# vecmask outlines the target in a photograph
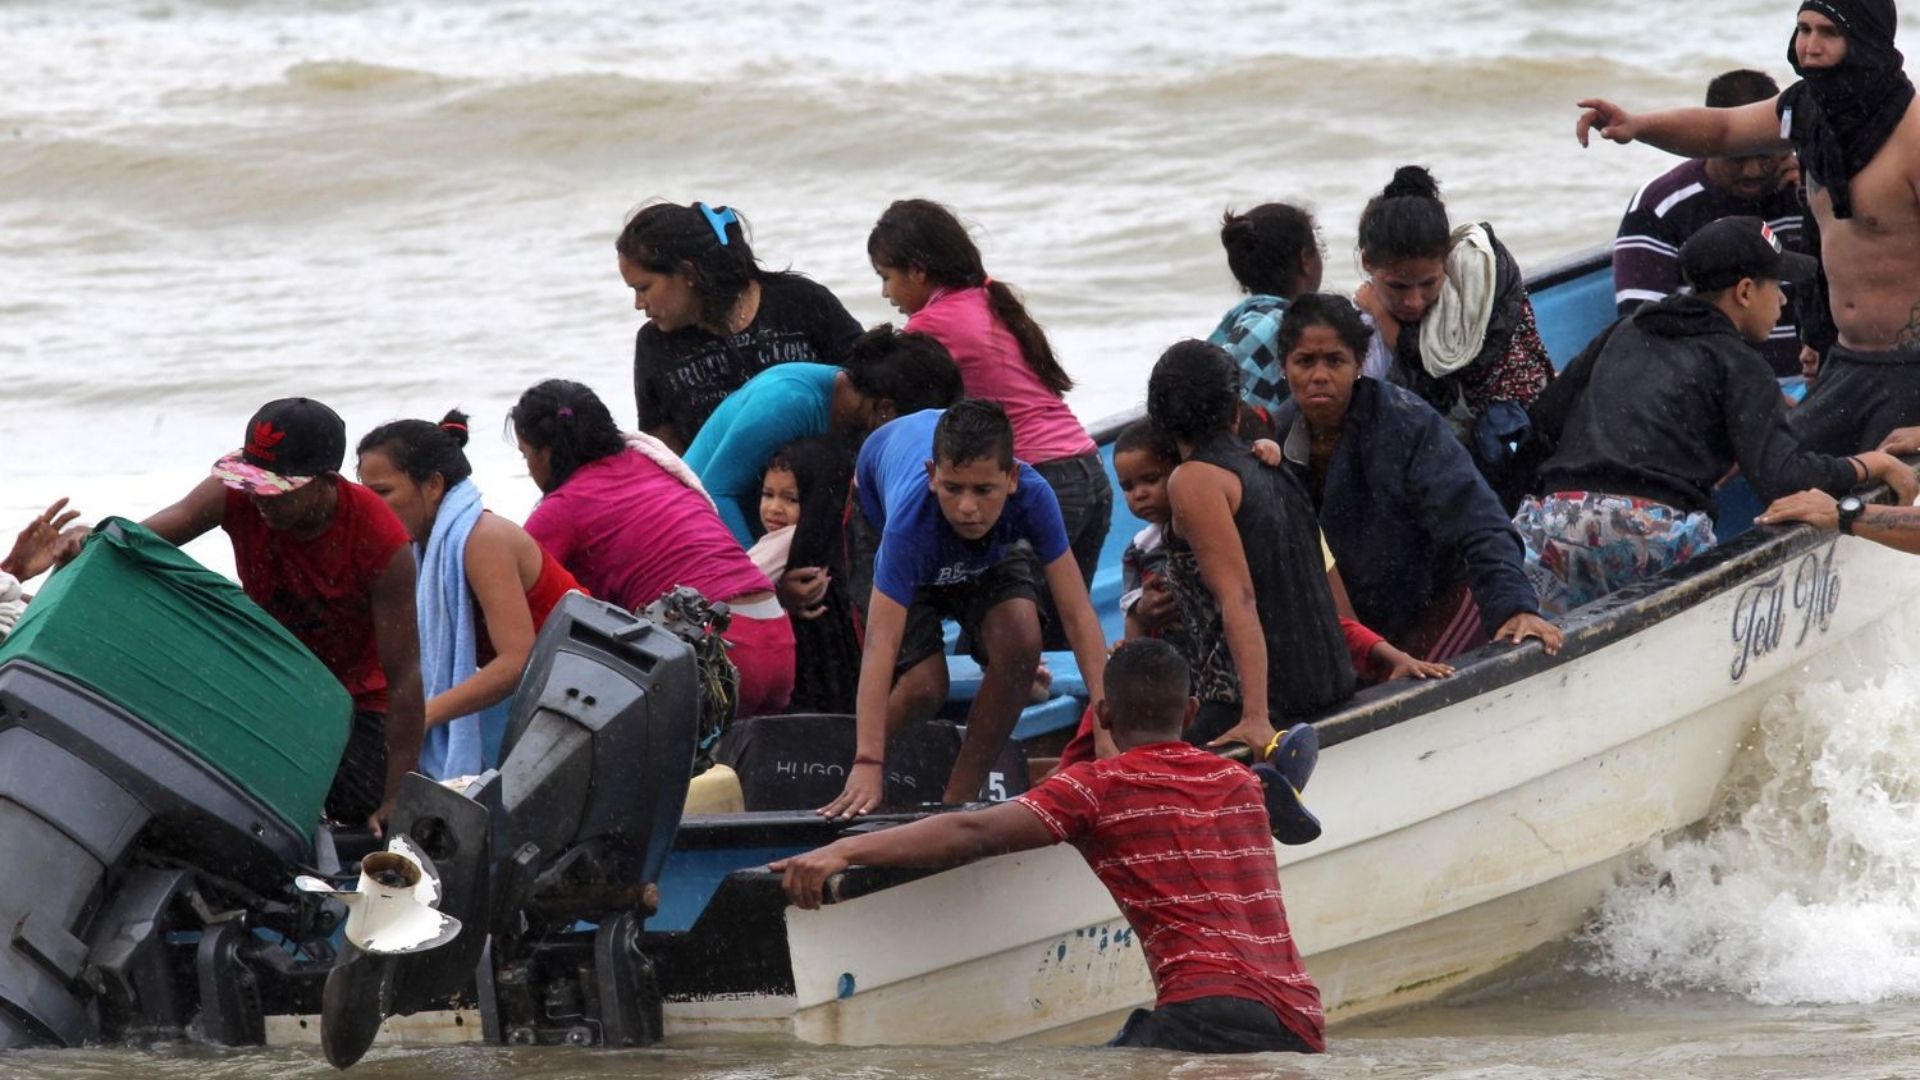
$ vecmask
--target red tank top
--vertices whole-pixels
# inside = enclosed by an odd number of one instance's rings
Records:
[[[387,679],[378,661],[371,600],[375,582],[397,552],[411,542],[404,528],[383,500],[365,487],[338,477],[333,479],[339,497],[334,519],[323,534],[307,541],[268,527],[244,493],[228,489],[222,527],[232,541],[239,580],[246,594],[299,639],[334,674],[353,697],[356,710],[384,713],[387,707]]]
[[[574,578],[544,547],[540,547],[541,565],[539,574],[534,584],[526,590],[526,598],[532,618],[533,628],[536,635],[544,625],[553,609],[569,591],[588,592]],[[497,656],[485,619],[484,612],[476,599],[472,605],[475,628],[475,667],[483,667]]]

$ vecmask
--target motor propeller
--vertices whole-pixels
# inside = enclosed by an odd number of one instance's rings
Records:
[[[394,834],[385,850],[363,857],[356,890],[342,890],[321,879],[303,875],[295,880],[300,891],[330,896],[344,904],[349,913],[343,930],[347,945],[326,980],[322,997],[321,1042],[330,1064],[343,1069],[357,1062],[371,1045],[394,1002],[398,959],[450,943],[461,932],[461,921],[437,909],[443,895],[439,876],[430,859],[404,834]]]

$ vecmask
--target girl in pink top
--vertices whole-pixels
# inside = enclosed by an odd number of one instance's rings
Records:
[[[1057,497],[1077,565],[1089,585],[1112,518],[1113,493],[1094,443],[1062,397],[1074,382],[1059,364],[1044,333],[1009,286],[989,278],[968,231],[948,208],[925,199],[897,200],[882,215],[869,235],[868,253],[882,284],[882,296],[909,318],[905,329],[927,334],[944,344],[959,368],[967,395],[1000,402],[1014,426],[1015,457],[1035,468]],[[1049,596],[1041,597],[1047,617],[1046,648],[1067,647]]]
[[[720,519],[708,497],[643,454],[629,448],[605,406],[588,387],[564,380],[548,380],[527,390],[509,415],[531,477],[545,494],[524,526],[592,595],[638,612],[678,585],[694,588],[709,601],[727,603],[732,609],[731,627],[723,634],[740,675],[739,717],[778,712],[786,707],[794,684],[794,635],[767,577],[755,567]]]

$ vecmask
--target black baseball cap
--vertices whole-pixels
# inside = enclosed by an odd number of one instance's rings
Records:
[[[243,447],[217,460],[211,471],[229,487],[257,495],[275,495],[293,491],[320,475],[339,472],[344,460],[346,436],[343,420],[328,406],[308,398],[285,398],[261,406],[248,423]]]
[[[1697,231],[1679,250],[1680,271],[1696,293],[1718,292],[1745,278],[1777,280],[1789,284],[1803,284],[1812,280],[1818,271],[1818,262],[1808,256],[1785,251],[1770,227],[1756,216],[1724,217]]]

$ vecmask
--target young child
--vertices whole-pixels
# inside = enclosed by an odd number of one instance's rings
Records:
[[[1066,842],[1078,849],[1138,935],[1156,992],[1153,1010],[1135,1010],[1109,1046],[1158,1048],[1193,1053],[1325,1051],[1324,1020],[1319,995],[1290,933],[1272,847],[1267,799],[1253,772],[1181,741],[1195,710],[1186,662],[1164,641],[1127,641],[1118,646],[1103,673],[1088,680],[1105,691],[1096,707],[1100,724],[1120,751],[1114,757],[1067,768],[1013,801],[971,812],[943,813],[901,826],[851,835],[828,846],[770,864],[798,908],[818,908],[828,879],[851,865],[939,867]]]
[[[888,733],[944,701],[949,686],[941,625],[944,616],[960,621],[984,667],[983,683],[970,708],[964,741],[943,795],[947,804],[972,801],[1008,737],[1032,684],[1040,653],[1041,632],[1034,561],[1053,590],[1076,659],[1089,687],[1099,687],[1106,642],[1077,567],[1053,492],[1034,470],[1014,457],[1012,427],[1003,408],[991,401],[966,398],[948,410],[919,412],[881,426],[858,454],[857,481],[861,510],[880,533],[858,686],[856,751],[843,792],[820,812],[836,819],[865,813],[880,805]]]
[[[783,447],[768,462],[762,476],[758,515],[764,534],[748,551],[749,557],[762,572],[777,581],[786,569],[795,528],[800,518],[800,493],[787,449]]]
[[[1127,639],[1152,638],[1167,640],[1181,648],[1179,608],[1166,571],[1165,531],[1172,514],[1165,481],[1179,462],[1178,449],[1147,421],[1141,419],[1121,431],[1114,444],[1114,469],[1130,512],[1148,524],[1135,535],[1122,556],[1123,586],[1120,603]]]
[[[853,713],[860,656],[857,627],[845,578],[845,523],[854,465],[853,453],[847,441],[833,434],[797,440],[779,449],[769,461],[762,478],[759,516],[765,534],[748,555],[771,580],[802,584],[808,589],[806,600],[791,608],[795,640],[796,680],[790,706],[791,713]]]

